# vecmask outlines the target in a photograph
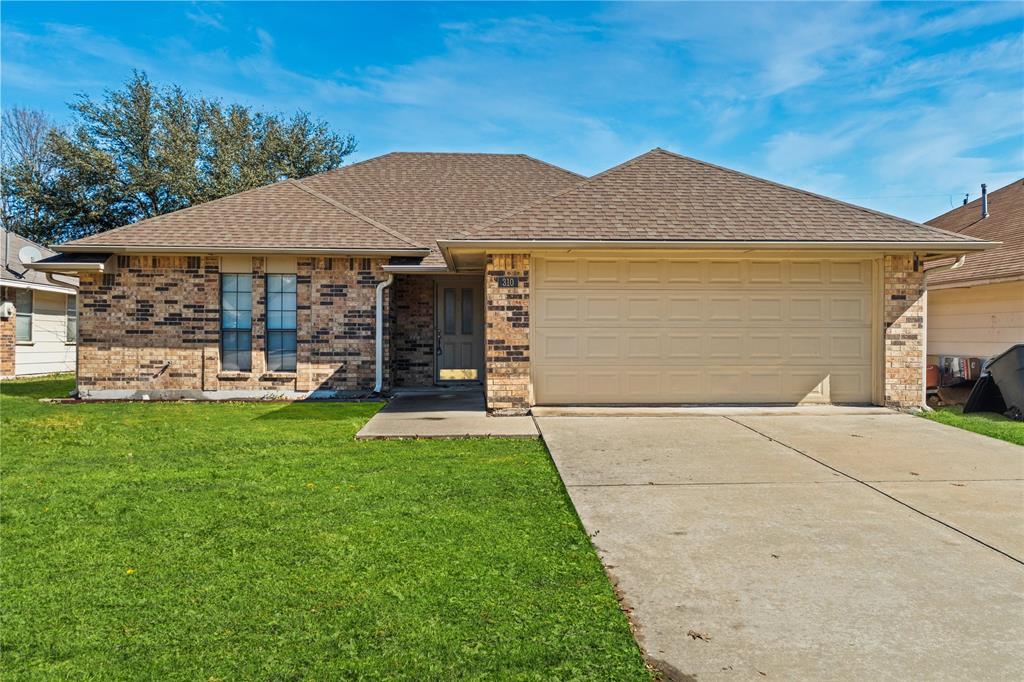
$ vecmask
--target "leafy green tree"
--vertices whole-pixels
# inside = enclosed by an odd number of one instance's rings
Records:
[[[4,161],[5,197],[9,178],[10,193],[30,209],[47,218],[37,226],[19,229],[51,243],[84,236],[284,179],[303,177],[339,167],[356,146],[353,136],[333,132],[328,125],[301,111],[288,118],[237,104],[227,104],[190,95],[180,87],[157,88],[144,73],[136,72],[119,90],[107,91],[99,101],[82,94],[70,105],[75,121],[66,132],[51,127],[46,133],[43,153],[49,164],[45,173],[21,171]]]
[[[15,107],[4,112],[0,124],[0,212],[0,220],[5,228],[34,240],[45,239],[53,226],[54,218],[39,200],[38,191],[46,180],[52,177],[55,168],[53,156],[48,152],[47,141],[54,126],[51,120],[41,112]]]

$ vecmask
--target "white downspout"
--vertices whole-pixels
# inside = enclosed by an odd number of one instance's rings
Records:
[[[388,274],[387,278],[376,285],[376,319],[375,342],[376,365],[374,393],[378,394],[382,392],[383,380],[383,304],[384,290],[392,284],[394,280],[394,274]]]

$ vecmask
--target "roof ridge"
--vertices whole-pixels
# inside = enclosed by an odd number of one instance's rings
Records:
[[[377,221],[364,215],[340,202],[334,200],[311,188],[304,185],[301,180],[290,179],[285,182],[289,182],[308,194],[327,203],[332,206],[347,213],[396,238],[414,247],[421,248],[425,247],[413,241],[404,235]]]
[[[968,237],[936,227],[872,209],[833,198],[743,172],[660,148],[653,149],[651,153],[658,152],[742,177],[786,190],[795,192],[877,216],[894,220],[943,235],[955,235],[967,241],[980,241],[972,237]]]
[[[651,154],[661,148],[656,148],[616,165],[590,177],[580,176],[582,181],[572,186],[543,197],[512,210],[485,223],[463,232],[460,236],[467,236],[485,229],[545,202],[559,197],[581,188],[602,177],[616,170],[629,166],[641,158]]]
[[[578,178],[585,179],[588,177],[557,165],[524,153],[520,153],[516,155],[548,167],[557,170],[570,174]]]

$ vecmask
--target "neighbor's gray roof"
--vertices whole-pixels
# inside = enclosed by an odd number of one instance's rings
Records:
[[[983,281],[1020,278],[1024,277],[1024,178],[988,194],[990,217],[982,219],[980,198],[928,221],[930,225],[962,235],[992,241],[1002,242],[1002,245],[981,253],[967,255],[963,266],[954,270],[946,270],[929,274],[928,279],[929,285],[961,283],[966,284]]]
[[[565,190],[464,234],[460,239],[566,240],[571,241],[753,241],[864,242],[932,242],[971,243],[974,239],[754,177],[657,148]]]
[[[57,285],[47,280],[44,273],[29,269],[19,258],[20,251],[27,246],[36,247],[44,258],[55,255],[54,251],[42,245],[0,227],[0,247],[3,251],[3,266],[0,270],[0,282],[7,283],[17,283],[29,287],[33,286],[52,287]],[[79,279],[69,276],[54,276],[59,281],[66,282],[69,288],[77,287]]]

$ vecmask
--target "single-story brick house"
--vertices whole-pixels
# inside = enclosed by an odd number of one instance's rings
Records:
[[[1024,179],[1021,179],[931,220],[927,224],[953,232],[985,240],[1001,242],[999,247],[966,256],[961,263],[937,262],[937,267],[928,269],[929,311],[927,322],[927,351],[930,363],[938,364],[942,357],[973,357],[985,359],[997,356],[1015,344],[1024,342]]]
[[[80,276],[79,390],[82,397],[316,395],[473,382],[484,384],[488,407],[496,413],[522,413],[535,404],[764,403],[841,402],[917,407],[923,400],[925,261],[985,249],[992,243],[900,219],[657,149],[588,178],[523,155],[392,153],[301,180],[288,180],[60,245],[61,255],[35,265],[41,270]]]

